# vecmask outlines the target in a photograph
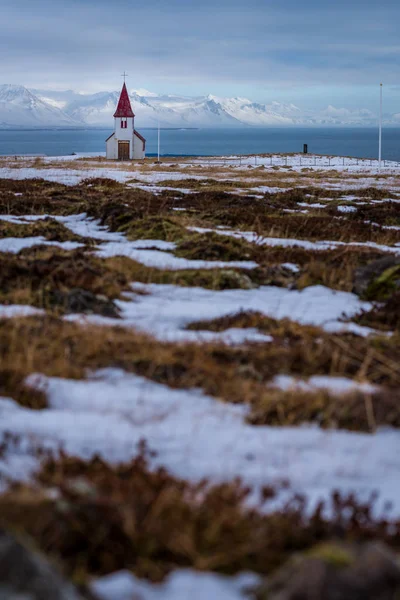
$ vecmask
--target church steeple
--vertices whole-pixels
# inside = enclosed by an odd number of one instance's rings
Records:
[[[119,160],[143,159],[145,156],[145,149],[146,141],[135,129],[134,123],[135,119],[125,81],[126,73],[123,74],[124,81],[116,110],[114,114],[114,133],[109,136],[106,141],[106,155],[108,159]]]
[[[125,82],[124,82],[116,111],[114,114],[114,118],[134,118],[135,116],[132,109],[128,93]]]

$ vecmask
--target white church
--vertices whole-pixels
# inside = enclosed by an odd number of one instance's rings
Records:
[[[114,114],[114,131],[106,141],[106,153],[107,159],[118,160],[144,159],[146,142],[145,138],[136,131],[134,125],[134,120],[135,116],[133,112],[125,82],[124,82],[116,111]]]

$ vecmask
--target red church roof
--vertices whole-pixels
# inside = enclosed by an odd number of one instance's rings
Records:
[[[127,89],[124,82],[116,111],[114,114],[114,117],[124,117],[126,118],[135,116],[132,109]]]

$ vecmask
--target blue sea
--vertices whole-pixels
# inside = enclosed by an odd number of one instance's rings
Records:
[[[303,152],[303,144],[307,144],[310,153],[350,156],[364,158],[378,158],[378,130],[371,128],[292,128],[182,129],[161,129],[161,155],[224,155],[237,154]],[[29,154],[42,154],[53,156],[85,152],[105,152],[105,141],[112,129],[88,129],[43,130],[0,130],[0,155]],[[383,129],[383,146],[382,155],[383,159],[400,161],[400,128]],[[147,139],[147,155],[155,155],[157,151],[157,129],[139,129]]]

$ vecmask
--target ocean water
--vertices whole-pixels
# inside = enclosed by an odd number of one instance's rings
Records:
[[[293,152],[302,152],[304,143],[308,144],[309,153],[351,156],[363,158],[378,158],[378,130],[371,128],[294,128],[184,129],[161,129],[161,155],[218,155]],[[76,152],[105,152],[105,140],[110,133],[111,129],[87,129],[44,130],[0,130],[0,155],[29,154],[45,154],[50,156],[67,155]],[[383,148],[382,155],[383,159],[400,161],[400,128],[383,129]],[[140,130],[147,139],[147,155],[154,155],[157,151],[157,130],[144,128]]]

